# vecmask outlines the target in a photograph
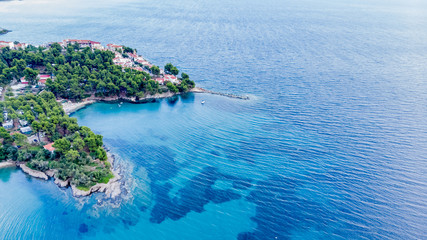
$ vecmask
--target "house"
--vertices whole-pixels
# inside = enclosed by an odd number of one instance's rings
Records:
[[[19,49],[24,49],[28,47],[28,44],[24,43],[19,43],[14,45],[14,49],[18,50]]]
[[[114,44],[107,44],[107,49],[112,51],[116,51],[121,50],[121,51],[123,50],[123,46]]]
[[[158,82],[159,84],[163,85],[164,84],[165,78],[163,77],[155,77],[157,78],[153,78],[153,80]]]
[[[87,47],[94,48],[101,48],[101,44],[102,43],[89,40],[84,40],[70,39],[67,39],[63,40],[62,46],[68,46],[69,44],[73,44],[77,43],[79,46],[79,47],[83,48]]]
[[[45,147],[43,148],[51,152],[52,154],[54,152],[55,148],[53,146],[54,143],[52,143],[42,146]]]
[[[45,86],[47,79],[50,78],[52,79],[51,75],[38,75],[38,80],[39,78],[38,82],[38,85],[41,86]]]
[[[143,71],[143,68],[141,67],[134,67],[131,69],[139,71]]]
[[[28,121],[24,120],[19,120],[19,124],[23,127],[27,126],[28,125]]]
[[[3,126],[6,130],[7,129],[13,128],[14,124],[13,125],[13,120],[10,120],[5,122],[4,121]]]
[[[13,47],[14,49],[14,43],[12,42],[0,41],[0,48],[8,47],[12,49]]]
[[[33,130],[29,127],[24,127],[20,128],[21,133],[26,134],[30,134],[32,131]]]
[[[29,82],[24,78],[26,77],[22,77],[20,80],[21,84],[29,84]]]
[[[178,83],[178,81],[177,77],[173,75],[168,75],[168,74],[164,76],[164,81],[168,81],[174,83]]]
[[[37,84],[40,86],[45,86],[47,79],[50,78],[53,80],[53,77],[50,75],[40,75],[40,74],[37,76],[38,82]],[[22,77],[20,80],[21,84],[29,84],[29,82],[24,78],[26,77]]]

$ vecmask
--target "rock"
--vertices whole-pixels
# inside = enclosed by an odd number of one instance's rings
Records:
[[[52,177],[54,176],[55,172],[54,170],[50,169],[51,170],[47,170],[45,173],[47,176]]]
[[[88,191],[81,190],[76,187],[75,185],[71,184],[72,192],[74,197],[79,197],[88,196],[93,193],[98,192],[104,192],[106,196],[106,198],[110,198],[113,199],[117,197],[121,194],[121,182],[119,181],[121,178],[118,172],[118,170],[114,171],[113,169],[114,178],[110,179],[108,183],[98,183],[90,188]],[[109,151],[107,151],[108,163],[109,161],[111,165],[113,165],[114,157]],[[55,182],[56,184],[56,179]],[[69,185],[69,180],[68,183]]]
[[[71,185],[73,196],[76,197],[87,196],[91,194],[91,193],[90,189],[89,191],[85,191],[78,189],[75,185]]]
[[[106,196],[112,199],[113,199],[120,195],[121,191],[120,185],[121,186],[120,182],[116,181],[116,182],[111,183],[109,188],[107,188],[105,192]]]
[[[55,182],[54,180],[55,184],[56,184],[60,187],[64,188],[68,186],[70,183],[70,179],[68,179],[64,181],[60,180],[59,178],[55,178]]]
[[[15,162],[9,161],[5,161],[7,162],[0,162],[0,169],[3,168],[14,167],[16,166]]]
[[[26,173],[33,177],[40,178],[46,180],[48,180],[48,176],[43,172],[31,169],[24,164],[20,164],[19,167]]]

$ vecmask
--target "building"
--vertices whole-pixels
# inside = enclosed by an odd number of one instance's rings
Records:
[[[157,82],[162,85],[163,85],[165,80],[164,77],[156,77],[152,79]]]
[[[28,121],[24,120],[19,120],[19,124],[23,127],[27,126],[28,125]]]
[[[43,148],[51,152],[52,154],[54,152],[55,148],[53,146],[54,143],[52,143],[42,146],[45,147]]]
[[[14,49],[14,43],[12,42],[0,41],[0,48],[8,47],[12,49],[13,47]]]
[[[24,49],[28,47],[28,44],[24,43],[19,43],[14,45],[14,49]]]
[[[178,81],[177,77],[173,75],[168,75],[168,74],[164,76],[164,81],[168,81],[174,83],[178,83]]]
[[[45,86],[47,79],[50,78],[53,80],[53,77],[50,75],[40,75],[40,74],[37,76],[38,82],[37,84],[40,86]],[[29,84],[29,82],[24,78],[26,77],[22,77],[20,80],[21,84]]]
[[[6,130],[7,129],[13,128],[14,124],[13,125],[13,120],[10,120],[5,122],[4,121],[3,126]]]
[[[116,51],[120,50],[123,51],[123,46],[114,44],[107,44],[107,49],[112,51]]]
[[[29,82],[24,78],[26,77],[22,77],[20,80],[21,84],[29,84]]]
[[[33,130],[29,127],[24,127],[20,128],[21,133],[26,134],[30,134],[32,131]]]
[[[51,75],[38,75],[38,80],[39,78],[38,82],[38,85],[41,86],[45,86],[47,79],[50,78],[52,79]]]
[[[84,40],[70,39],[66,39],[64,40],[63,41],[62,46],[66,47],[67,46],[70,44],[74,44],[76,43],[78,44],[80,48],[90,47],[91,48],[100,48],[102,47],[100,42],[97,42],[89,40]]]

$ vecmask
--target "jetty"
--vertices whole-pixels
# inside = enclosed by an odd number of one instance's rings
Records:
[[[192,89],[191,88],[190,92],[197,93],[207,93],[215,95],[223,96],[231,98],[239,99],[243,100],[247,100],[251,99],[247,96],[243,96],[234,94],[226,93],[217,92],[209,90],[204,89],[202,88],[196,87]]]

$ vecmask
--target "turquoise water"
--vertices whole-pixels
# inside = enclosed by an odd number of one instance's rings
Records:
[[[426,65],[427,59],[427,4],[420,1],[383,1],[379,0],[321,1],[191,1],[187,0],[167,1],[60,1],[53,3],[34,1],[0,2],[0,26],[14,31],[0,38],[36,44],[68,38],[89,39],[128,45],[158,65],[172,62],[185,71],[201,86],[212,90],[250,95],[252,100],[244,101],[210,95],[196,94],[140,105],[95,104],[74,114],[82,124],[103,135],[106,144],[118,157],[117,164],[128,179],[122,189],[129,189],[119,207],[113,207],[98,194],[88,199],[72,199],[69,190],[60,190],[52,183],[29,178],[17,170],[0,169],[0,239],[277,239],[401,239],[423,239],[427,234],[427,184],[427,107]]]

